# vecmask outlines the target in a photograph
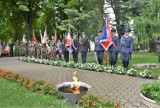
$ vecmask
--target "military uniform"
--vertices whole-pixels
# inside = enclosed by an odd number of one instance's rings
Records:
[[[77,38],[78,37],[74,38],[72,42],[73,50],[72,52],[73,58],[74,63],[78,63],[78,56],[79,46],[79,42]]]
[[[37,43],[36,56],[38,59],[41,59],[41,46],[43,46],[39,43]]]
[[[15,44],[15,56],[19,56],[20,50],[19,52],[20,48],[20,42],[17,40]]]
[[[58,52],[59,60],[63,60],[62,59],[63,45],[62,42],[59,40],[57,44],[58,50],[59,54]]]
[[[115,35],[116,30],[115,29],[111,29],[111,33],[113,33],[112,37],[112,41],[113,43],[108,49],[109,62],[111,66],[115,66],[115,65],[117,61],[118,52],[119,44],[119,40],[118,36]]]
[[[0,39],[0,57],[4,56],[2,55],[3,53],[3,43],[1,41]]]
[[[82,61],[83,64],[86,63],[87,54],[89,47],[89,42],[87,38],[85,37],[83,37],[80,41],[80,49]],[[86,34],[84,32],[82,36]]]
[[[132,37],[128,35],[129,36],[125,35],[121,37],[120,45],[120,49],[121,57],[124,68],[128,69],[129,62],[131,54],[132,54],[133,48],[133,38]],[[128,33],[130,32],[128,31],[130,30],[126,29],[125,34]]]
[[[158,57],[158,61],[160,64],[160,37],[158,37],[156,41],[157,51]]]
[[[64,39],[63,42],[62,46],[64,57],[65,62],[69,62],[69,52],[66,47],[65,44],[66,46],[66,39]]]
[[[51,50],[51,54],[50,52],[51,56],[51,60],[56,60],[56,41],[55,40],[51,40],[50,44]]]
[[[103,32],[99,30],[98,32],[99,35],[100,36],[95,37],[95,50],[94,48],[95,52],[96,50],[97,62],[102,65],[103,61],[104,53],[104,49],[102,45],[100,43],[100,39],[102,34],[100,34],[99,33],[101,33]]]

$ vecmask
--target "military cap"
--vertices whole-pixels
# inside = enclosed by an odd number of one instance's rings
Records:
[[[98,33],[102,33],[102,30],[98,30]]]
[[[69,33],[65,32],[65,36],[66,35]]]
[[[112,32],[116,32],[116,29],[112,28],[111,31]]]
[[[85,34],[85,32],[82,32],[82,34]]]
[[[127,29],[126,27],[125,32],[131,32],[131,31],[128,27]]]
[[[78,35],[78,33],[76,32],[74,32],[74,35]]]

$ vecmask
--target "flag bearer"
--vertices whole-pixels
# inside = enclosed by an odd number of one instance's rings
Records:
[[[119,39],[117,35],[116,37],[116,29],[112,28],[111,31],[112,39],[113,43],[108,49],[109,61],[110,65],[115,67],[116,62],[117,62],[118,51]]]

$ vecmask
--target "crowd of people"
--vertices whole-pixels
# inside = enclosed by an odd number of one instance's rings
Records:
[[[47,35],[45,38],[46,42],[45,43],[34,41],[36,40],[28,41],[18,41],[18,39],[15,43],[11,43],[7,46],[10,46],[10,48],[8,48],[8,52],[6,51],[10,56],[18,56],[23,55],[40,59],[59,60],[65,59],[64,60],[64,61],[69,62],[69,55],[73,54],[72,55],[73,61],[76,63],[78,63],[78,54],[80,53],[81,55],[82,63],[86,63],[87,57],[87,53],[89,50],[90,49],[89,40],[87,37],[85,32],[82,32],[80,37],[76,32],[72,34],[72,39],[71,43],[72,51],[70,52],[66,46],[66,44],[68,33],[66,32],[63,39],[57,39],[57,37],[53,36],[51,37],[51,41]],[[127,69],[128,69],[129,62],[131,58],[131,56],[133,49],[133,37],[131,36],[129,36],[130,30],[128,29],[126,29],[124,33],[119,40],[119,37],[115,34],[117,34],[115,29],[113,27],[110,32],[111,32],[112,38],[112,44],[109,46],[108,51],[109,64],[112,66],[115,66],[117,62],[118,53],[120,53],[121,58],[123,66]],[[98,36],[95,37],[95,45],[94,50],[96,54],[97,62],[98,63],[101,65],[103,64],[103,60],[104,54],[105,49],[101,43],[100,40],[102,36],[102,31],[100,30],[98,30]],[[4,54],[4,46],[3,44],[0,40],[0,53],[2,56],[2,50]],[[13,46],[15,46],[14,53],[13,55]]]

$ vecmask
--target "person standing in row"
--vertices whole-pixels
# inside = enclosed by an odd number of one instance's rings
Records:
[[[160,36],[159,36],[156,41],[157,52],[158,56],[158,61],[160,64]]]
[[[113,27],[111,30],[112,40],[113,43],[108,49],[109,62],[111,66],[115,67],[115,65],[117,61],[118,52],[119,40],[118,36],[116,36],[116,31]]]
[[[56,60],[56,40],[55,36],[52,36],[52,39],[50,43],[51,53],[50,51],[51,56],[50,54],[51,57],[51,60]]]
[[[121,49],[119,49],[121,54],[122,63],[125,69],[128,70],[128,68],[130,57],[132,53],[133,49],[133,37],[131,36],[129,36],[130,31],[131,30],[127,29],[126,28],[124,36],[121,37],[120,46],[119,48]]]
[[[63,43],[63,53],[65,62],[69,62],[69,52],[67,48],[66,49],[66,44],[67,32],[65,34],[65,38],[62,43]]]
[[[83,65],[85,62],[86,64],[87,54],[89,47],[89,42],[87,38],[86,39],[86,35],[84,31],[82,34],[82,39],[80,41],[80,48],[82,61]]]
[[[73,55],[73,59],[74,63],[78,63],[78,56],[79,46],[79,42],[77,37],[77,33],[74,33],[72,44],[73,48],[72,55]]]
[[[58,55],[58,60],[60,60],[61,62],[62,58],[63,49],[63,45],[60,38],[57,43]]]
[[[98,30],[98,35],[99,36],[95,37],[95,47],[94,51],[96,51],[96,55],[97,61],[101,66],[103,62],[104,53],[104,49],[102,45],[100,43],[100,39],[102,35],[102,31],[100,30]]]
[[[1,40],[0,41],[0,57],[3,57],[3,44]]]

